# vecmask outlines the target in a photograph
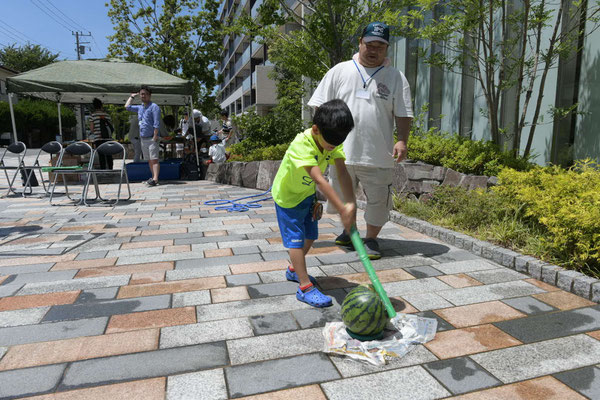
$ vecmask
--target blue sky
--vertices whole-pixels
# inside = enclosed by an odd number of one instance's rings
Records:
[[[106,0],[0,0],[0,47],[16,43],[20,46],[29,42],[40,45],[55,53],[60,53],[59,59],[77,60],[77,54],[75,48],[75,37],[71,32],[80,31],[86,34],[91,33],[93,37],[85,37],[81,39],[90,43],[86,45],[86,51],[82,58],[101,58],[106,56],[109,42],[107,37],[113,33],[113,28],[107,13]]]

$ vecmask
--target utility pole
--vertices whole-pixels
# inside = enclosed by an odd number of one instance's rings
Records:
[[[85,53],[85,45],[90,43],[89,41],[85,42],[81,41],[81,37],[91,36],[91,32],[88,32],[88,34],[84,34],[83,32],[76,31],[71,34],[74,35],[76,40],[76,44],[77,60],[81,60],[81,55]],[[86,129],[85,112],[83,104],[79,104],[79,113],[78,111],[80,128],[78,131],[77,137],[80,141],[86,137]]]

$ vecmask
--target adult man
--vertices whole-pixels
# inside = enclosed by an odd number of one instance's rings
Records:
[[[151,178],[146,183],[150,186],[156,186],[158,182],[160,168],[159,159],[159,131],[161,119],[161,114],[159,106],[151,101],[151,91],[147,86],[142,85],[139,94],[143,105],[130,105],[138,93],[132,93],[125,104],[125,108],[131,112],[137,112],[139,124],[140,137],[143,155],[144,159],[148,160],[151,174]]]
[[[392,204],[391,187],[394,171],[394,157],[398,163],[405,158],[407,153],[407,143],[413,115],[411,101],[410,88],[406,79],[402,73],[389,65],[390,61],[386,58],[389,42],[389,27],[381,22],[372,22],[364,29],[359,41],[359,51],[352,60],[340,63],[330,69],[320,83],[307,105],[317,107],[325,102],[335,98],[343,99],[348,105],[354,117],[355,127],[344,143],[347,168],[352,178],[355,188],[359,181],[364,188],[367,200],[365,218],[367,225],[365,244],[370,259],[377,259],[381,257],[377,237],[387,220]],[[336,240],[336,244],[350,245],[351,241],[348,233],[344,231]],[[335,174],[330,174],[334,188],[340,189]],[[394,145],[394,121],[398,132],[398,140]],[[333,211],[328,204],[327,211]]]

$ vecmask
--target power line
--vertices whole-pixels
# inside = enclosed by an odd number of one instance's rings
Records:
[[[2,20],[0,18],[0,24],[7,26],[11,34],[13,34],[13,32],[26,39],[26,42],[29,42],[34,43],[46,48],[57,52],[60,53],[61,51],[55,48],[50,47],[43,44],[35,40],[16,29]],[[0,30],[1,29],[7,30],[1,26],[0,26]]]
[[[53,12],[46,7],[42,9],[43,5],[44,4],[39,4],[34,1],[35,0],[31,0],[29,1],[49,17],[57,23],[69,31],[70,31],[74,30],[70,28],[66,25],[61,21],[52,15],[53,14],[55,15],[55,13],[52,13]]]
[[[94,43],[98,49],[99,53],[100,51],[101,58],[105,58],[105,55],[104,57],[102,50],[101,52],[101,48],[96,41],[94,36],[92,34],[91,36]]]
[[[88,30],[80,24],[75,21],[58,8],[49,0],[46,0],[47,3],[55,9],[67,19],[72,22],[75,26],[85,31],[86,30]]]

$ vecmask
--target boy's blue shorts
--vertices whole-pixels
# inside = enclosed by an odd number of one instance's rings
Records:
[[[314,240],[318,239],[318,221],[312,221],[312,207],[315,200],[315,195],[311,195],[296,206],[292,208],[285,208],[281,207],[275,203],[276,213],[279,227],[284,247],[289,248],[303,248],[305,239]]]

